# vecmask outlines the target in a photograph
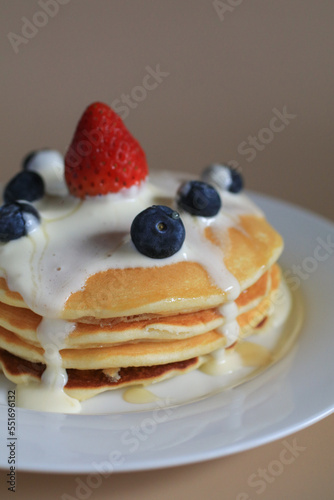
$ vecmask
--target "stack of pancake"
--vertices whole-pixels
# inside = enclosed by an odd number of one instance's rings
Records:
[[[112,269],[94,274],[88,278],[83,289],[76,291],[67,299],[62,314],[62,320],[73,323],[73,328],[60,351],[63,366],[69,377],[64,391],[75,399],[84,400],[104,391],[135,384],[149,384],[196,369],[206,360],[206,356],[218,349],[231,348],[223,328],[228,319],[224,318],[222,306],[229,301],[228,294],[217,285],[201,262],[182,261],[163,266],[138,268]],[[228,229],[228,237],[209,227],[205,230],[205,236],[212,245],[223,246],[224,265],[239,283],[241,292],[236,300],[240,330],[239,339],[260,330],[273,310],[272,297],[280,283],[280,271],[276,263],[283,246],[281,237],[261,215],[241,215],[237,225]],[[39,380],[46,367],[43,349],[39,341],[38,332],[43,318],[31,310],[18,293],[10,289],[4,276],[0,281],[0,363],[7,378],[18,384]]]

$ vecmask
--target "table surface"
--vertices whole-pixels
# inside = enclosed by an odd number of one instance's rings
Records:
[[[144,146],[151,168],[198,171],[212,161],[229,160],[243,172],[247,187],[297,204],[333,220],[334,150],[333,132],[334,116],[333,95],[334,3],[330,0],[319,3],[306,0],[271,2],[216,1],[187,0],[172,2],[146,0],[115,2],[63,1],[28,2],[18,0],[3,7],[0,23],[4,38],[0,48],[2,64],[2,90],[0,98],[3,125],[0,140],[1,182],[5,182],[18,170],[22,157],[31,150],[47,146],[65,152],[81,112],[91,101],[100,100],[122,109],[126,125]],[[18,473],[16,496],[6,490],[6,471],[1,471],[0,497],[30,500],[87,498],[92,499],[135,500],[201,498],[238,500],[257,499],[330,500],[334,498],[334,414],[286,439],[304,448],[303,452],[277,476],[263,476],[272,462],[279,459],[284,439],[241,453],[208,462],[168,469],[134,473],[114,474],[104,479],[96,490],[88,487],[90,478],[86,476]],[[284,115],[279,128],[274,118],[278,114]]]

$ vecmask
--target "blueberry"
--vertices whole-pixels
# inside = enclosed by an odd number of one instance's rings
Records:
[[[243,188],[243,179],[240,173],[235,169],[229,166],[221,164],[212,164],[204,170],[201,176],[202,180],[216,185],[223,190],[228,191],[232,193],[236,193],[240,192]]]
[[[33,230],[40,221],[40,217],[36,209],[28,203],[16,202],[4,204],[0,209],[0,242],[6,242],[17,239],[26,235]]]
[[[222,204],[219,194],[213,186],[201,181],[190,181],[183,184],[179,189],[177,195],[177,200],[178,206],[193,215],[205,217],[212,217],[216,215],[220,209]]]
[[[185,237],[185,229],[182,221],[178,213],[169,207],[162,205],[154,205],[139,213],[133,220],[130,231],[132,240],[137,250],[144,255],[152,258],[159,259],[168,257],[176,253],[182,247]]]
[[[32,202],[37,200],[43,197],[45,189],[44,188],[44,182],[40,175],[35,172],[26,171],[22,171],[15,176],[6,186],[4,192],[4,201],[8,203],[19,200],[24,200]]]

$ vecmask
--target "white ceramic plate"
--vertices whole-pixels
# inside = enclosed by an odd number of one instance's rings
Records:
[[[251,380],[231,389],[220,391],[215,387],[200,387],[201,399],[193,399],[201,380],[195,372],[168,382],[174,384],[175,391],[185,397],[175,405],[168,405],[164,399],[159,404],[135,406],[125,403],[120,407],[120,396],[101,395],[89,401],[84,408],[86,414],[72,415],[45,413],[16,409],[16,466],[18,470],[45,472],[84,473],[145,470],[191,463],[236,453],[286,436],[314,423],[334,411],[334,308],[330,306],[334,293],[334,224],[316,215],[291,205],[259,195],[252,196],[264,210],[270,222],[280,231],[285,241],[285,250],[280,261],[290,285],[301,293],[306,313],[301,332],[293,349],[280,361]],[[2,379],[0,386],[0,434],[1,450],[5,449],[8,442],[8,425],[7,391],[11,386]],[[8,454],[0,453],[0,467],[8,469]]]

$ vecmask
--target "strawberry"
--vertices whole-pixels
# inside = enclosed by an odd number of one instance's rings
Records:
[[[124,125],[121,118],[106,104],[97,102],[90,105],[85,111],[78,124],[71,143],[65,157],[65,177],[70,193],[75,196],[81,198],[88,196],[104,195],[110,193],[119,191],[124,188],[139,184],[148,176],[148,169],[145,154],[137,140],[129,132]]]

